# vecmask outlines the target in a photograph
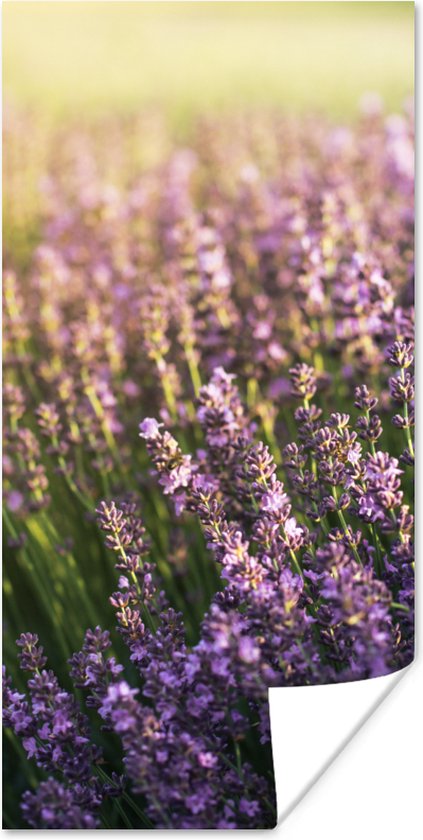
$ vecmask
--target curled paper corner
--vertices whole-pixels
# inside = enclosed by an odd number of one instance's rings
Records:
[[[373,679],[335,684],[269,689],[269,703],[277,804],[277,827],[281,825],[301,802],[362,728],[372,717],[413,666],[413,661],[409,666],[397,672]]]

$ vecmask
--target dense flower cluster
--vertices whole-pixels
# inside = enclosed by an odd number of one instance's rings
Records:
[[[295,492],[306,498],[295,517],[292,502],[277,474],[276,465],[267,445],[252,443],[242,430],[234,430],[231,441],[232,455],[226,459],[226,481],[214,470],[216,439],[209,444],[203,392],[210,393],[210,386],[200,390],[198,416],[211,452],[201,452],[199,460],[190,459],[186,475],[183,506],[198,516],[227,586],[214,600],[231,612],[234,604],[241,610],[239,620],[245,629],[254,671],[270,684],[283,685],[358,679],[389,673],[412,659],[413,639],[409,632],[412,576],[404,563],[404,578],[398,602],[387,585],[390,577],[390,557],[400,545],[411,566],[410,541],[413,518],[403,500],[398,460],[371,445],[371,451],[364,451],[347,414],[332,413],[325,424],[321,411],[311,401],[317,387],[313,369],[301,365],[291,371],[294,393],[303,399],[304,407],[295,412],[302,443],[287,445],[283,456]],[[139,426],[160,477],[166,472],[168,482],[183,455],[176,441],[150,417]],[[209,409],[212,417],[223,396],[217,383],[227,383],[220,368],[212,378],[213,396]],[[229,486],[232,497],[244,499],[243,515],[237,522],[226,514]],[[170,448],[174,454],[171,470],[163,453]],[[181,508],[181,494],[174,491],[178,513]],[[363,403],[363,392],[357,389],[356,400]],[[228,438],[224,434],[221,446],[228,447]]]
[[[38,636],[28,633],[21,635],[17,643],[21,649],[19,666],[32,675],[28,683],[29,699],[13,689],[10,678],[3,676],[4,723],[20,737],[28,758],[34,759],[37,765],[48,773],[56,773],[59,768],[64,783],[60,784],[52,778],[41,784],[37,794],[26,792],[23,802],[23,812],[33,828],[96,828],[99,824],[96,815],[103,793],[94,769],[102,753],[93,743],[87,720],[81,713],[73,697],[60,687],[54,674],[43,667],[46,663],[42,648],[38,646]]]
[[[176,147],[164,126],[147,116],[105,125],[110,142],[98,141],[98,127],[52,134],[47,148],[31,148],[42,176],[34,247],[18,250],[17,235],[6,240],[4,285],[5,383],[4,500],[8,555],[5,563],[6,663],[14,678],[4,677],[4,718],[21,766],[22,746],[32,768],[21,803],[24,822],[35,828],[241,828],[273,826],[275,809],[267,700],[267,688],[373,678],[402,668],[412,660],[414,640],[413,471],[414,462],[413,123],[408,104],[401,115],[364,112],[352,127],[334,127],[321,118],[287,119],[272,113],[202,121],[191,131],[187,147]],[[38,639],[53,638],[50,671]],[[32,169],[23,178],[21,162],[14,189],[27,189]],[[17,233],[24,223],[16,205],[11,211]],[[18,636],[21,670],[15,668],[13,640]]]

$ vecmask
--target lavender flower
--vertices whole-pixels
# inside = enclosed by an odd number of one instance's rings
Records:
[[[100,799],[94,790],[88,793],[87,789],[77,785],[68,788],[56,780],[50,779],[40,783],[36,793],[28,791],[24,794],[22,801],[22,814],[31,828],[40,829],[93,829],[99,827],[99,821],[94,815],[100,803]]]
[[[20,779],[28,777],[22,812],[25,823],[37,828],[130,827],[243,828],[272,826],[275,820],[267,688],[369,678],[397,670],[412,660],[414,639],[413,463],[414,375],[412,113],[387,117],[378,103],[370,103],[348,130],[311,115],[293,119],[263,113],[206,118],[186,133],[186,148],[180,150],[158,114],[108,119],[93,127],[40,131],[37,121],[8,108],[5,117],[6,144],[17,151],[6,162],[5,179],[14,196],[7,211],[4,279],[5,345],[4,443],[6,659],[11,676],[4,677],[4,722],[27,753],[7,791],[16,825]],[[20,633],[28,626],[55,642],[53,674],[35,633]],[[44,775],[36,790],[25,769],[28,761]],[[10,653],[15,636],[28,688]],[[88,720],[79,706],[82,691],[90,711]]]

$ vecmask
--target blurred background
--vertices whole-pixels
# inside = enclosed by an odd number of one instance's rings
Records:
[[[413,3],[407,2],[12,2],[3,4],[4,99],[32,106],[49,116],[82,115],[114,110],[128,112],[150,104],[162,105],[179,126],[198,110],[247,104],[274,105],[290,109],[325,109],[337,118],[352,115],[364,91],[378,91],[388,109],[397,109],[413,87]]]

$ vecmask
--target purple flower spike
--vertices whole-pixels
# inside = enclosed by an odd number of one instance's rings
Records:
[[[163,423],[159,423],[153,418],[145,418],[143,422],[139,424],[140,435],[143,439],[148,440],[153,440],[158,438],[160,434],[160,430],[163,426]]]

